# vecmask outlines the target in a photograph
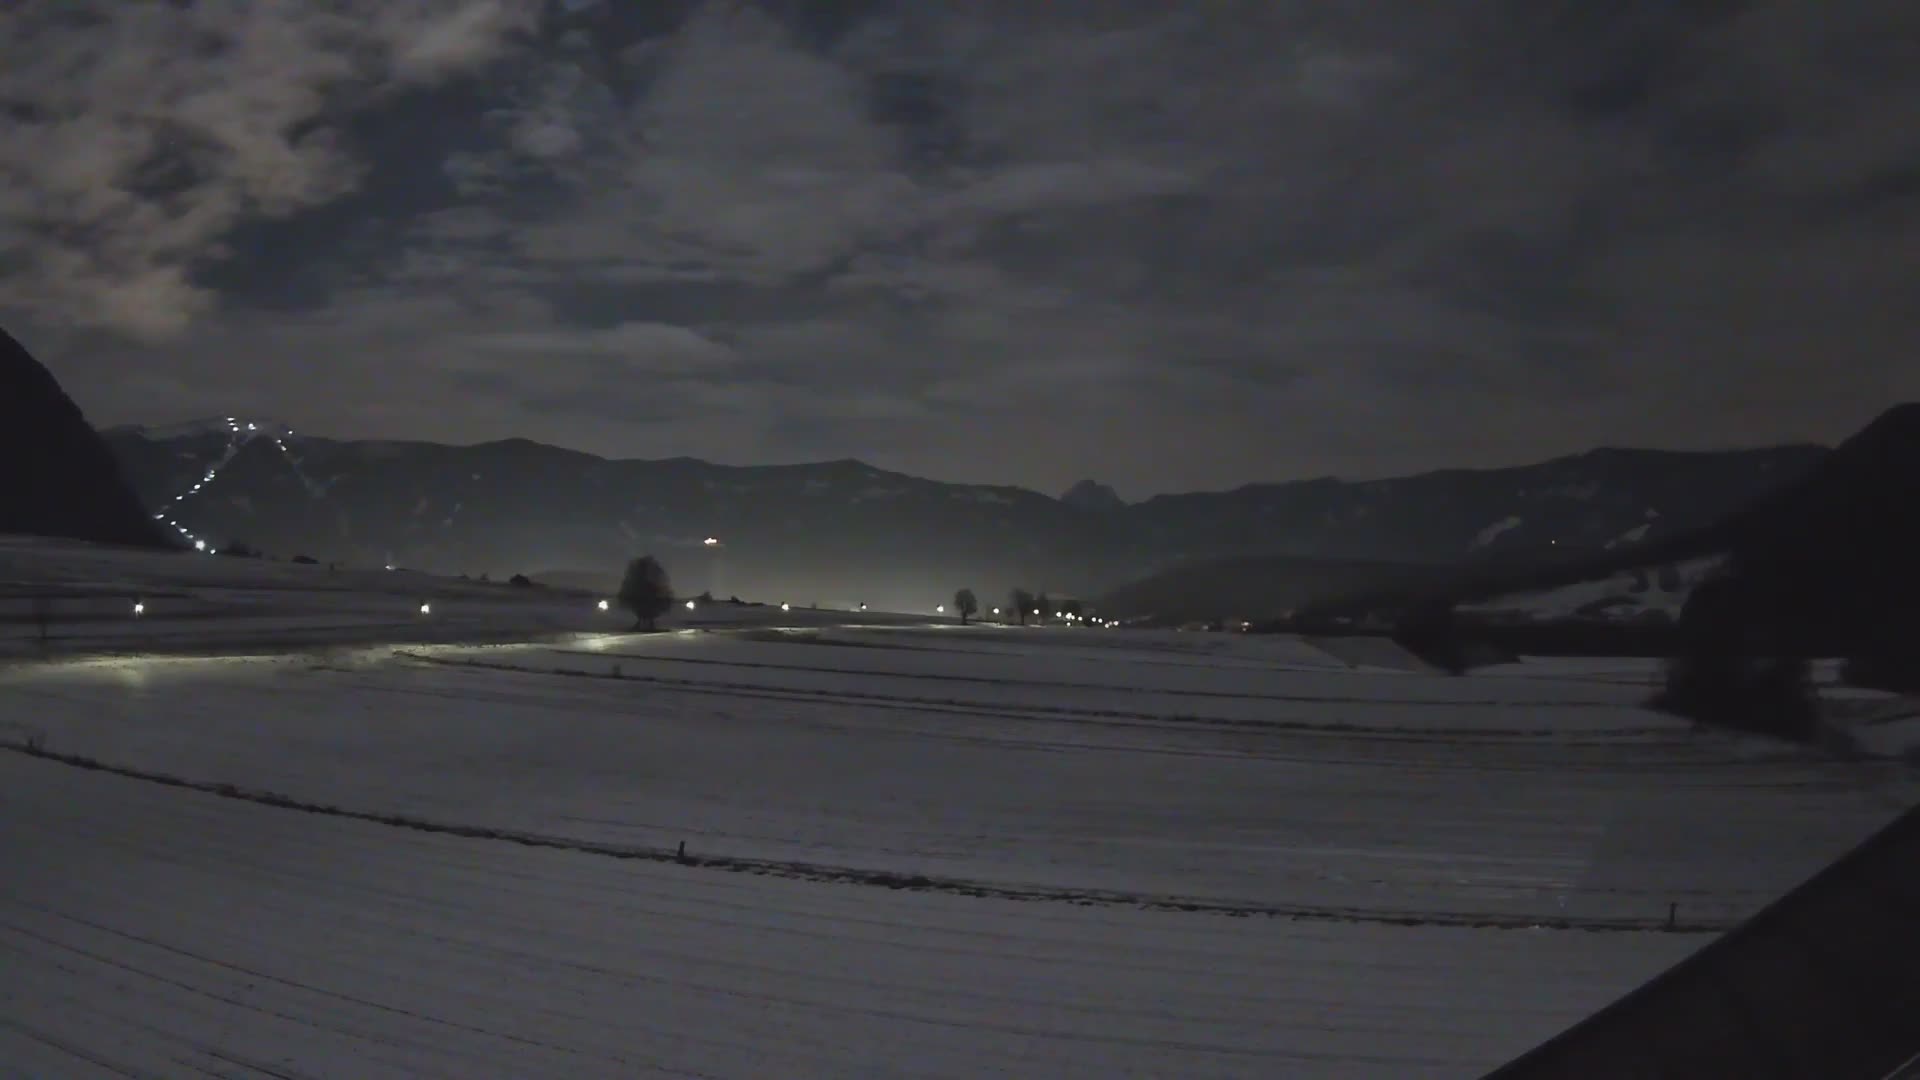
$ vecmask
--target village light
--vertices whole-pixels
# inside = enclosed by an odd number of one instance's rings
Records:
[[[145,610],[143,602],[136,601],[132,607],[132,614],[137,617],[142,616]]]
[[[604,599],[597,602],[597,606],[598,610],[604,612],[610,610],[610,605],[608,601]]]
[[[943,614],[945,610],[945,607],[943,603],[942,605],[936,605],[936,613],[940,613]]]
[[[783,612],[787,612],[791,610],[791,606],[790,603],[784,602],[781,605],[781,609]]]
[[[203,552],[207,550],[207,543],[203,540],[195,540],[194,545],[196,550]]]
[[[691,599],[685,602],[685,606],[687,610],[694,610],[696,607],[696,601]]]
[[[431,607],[430,603],[424,602],[419,605],[419,613],[423,615],[427,615],[431,614]]]
[[[717,546],[721,543],[717,538],[709,536],[703,541],[704,545],[710,547]]]

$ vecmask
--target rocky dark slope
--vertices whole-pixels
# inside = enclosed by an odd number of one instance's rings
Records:
[[[49,372],[12,336],[0,329],[0,533],[30,534],[136,546],[165,546],[168,541],[122,475],[114,455]]]

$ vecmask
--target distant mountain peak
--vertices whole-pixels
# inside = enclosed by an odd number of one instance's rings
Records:
[[[1060,497],[1060,502],[1078,509],[1103,512],[1122,509],[1127,505],[1113,487],[1085,478],[1073,486]]]

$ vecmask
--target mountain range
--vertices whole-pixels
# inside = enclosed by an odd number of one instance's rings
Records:
[[[1184,563],[1258,556],[1437,565],[1621,550],[1692,532],[1805,474],[1827,451],[1812,445],[1714,453],[1605,449],[1518,468],[1438,471],[1405,478],[1352,482],[1328,478],[1156,497],[1127,505],[1105,485],[1083,482],[1061,499],[1017,487],[944,483],[891,472],[854,460],[782,466],[726,466],[690,459],[612,460],[520,439],[459,447],[420,442],[338,441],[221,419],[166,428],[118,428],[104,435],[141,498],[216,546],[242,542],[284,556],[302,552],[324,560],[402,565],[448,573],[612,574],[636,551],[658,554],[681,589],[823,605],[864,603],[907,610],[929,609],[966,585],[990,604],[1014,585],[1085,597]]]

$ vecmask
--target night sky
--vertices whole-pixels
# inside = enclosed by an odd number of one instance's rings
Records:
[[[1533,460],[1603,444],[1702,447],[1838,439],[1920,388],[1920,9],[1915,0],[1436,0],[681,2],[630,0],[0,1],[0,322],[29,344],[101,425],[243,413],[328,435],[471,442],[519,435],[614,456],[693,456],[744,464],[854,457],[923,476],[1058,489],[1091,475],[1129,496],[1330,474],[1356,477]]]

